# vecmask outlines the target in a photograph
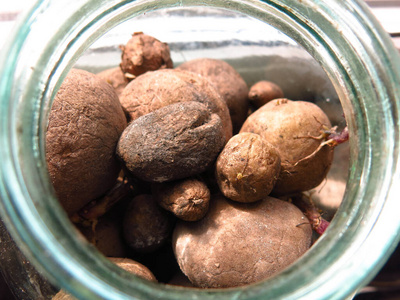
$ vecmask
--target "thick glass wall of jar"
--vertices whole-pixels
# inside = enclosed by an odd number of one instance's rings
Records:
[[[282,0],[264,1],[107,1],[88,0],[75,3],[60,1],[37,1],[32,10],[26,13],[4,48],[0,62],[1,123],[0,148],[1,216],[14,240],[24,254],[57,289],[61,288],[78,298],[132,299],[230,299],[234,297],[244,299],[311,299],[342,299],[353,294],[376,274],[397,244],[400,221],[396,217],[398,187],[395,183],[399,178],[398,159],[399,99],[399,58],[394,45],[362,1],[333,1],[326,2],[306,0],[295,2]],[[342,184],[338,201],[331,213],[329,227],[303,256],[279,274],[252,284],[228,289],[195,289],[145,281],[122,270],[107,259],[77,230],[70,215],[66,214],[57,199],[46,164],[46,133],[52,103],[71,68],[78,67],[95,73],[119,64],[120,46],[134,31],[144,31],[170,44],[172,58],[177,67],[186,61],[203,56],[227,61],[239,71],[248,86],[260,78],[275,81],[281,85],[286,97],[295,100],[307,100],[332,113],[329,118],[339,129],[347,126],[350,138],[344,152],[349,160],[337,170]],[[305,220],[295,228],[310,225]],[[161,248],[167,256],[172,249]]]

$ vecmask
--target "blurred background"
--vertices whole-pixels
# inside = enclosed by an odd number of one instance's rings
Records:
[[[397,249],[378,275],[364,288],[355,296],[355,300],[370,300],[368,299],[389,300],[400,299],[400,249]],[[370,0],[366,2],[370,7],[373,13],[391,37],[395,45],[400,53],[400,0]],[[0,52],[8,35],[12,30],[14,25],[18,20],[22,12],[32,6],[35,1],[29,0],[16,0],[12,1],[0,0]],[[0,300],[12,300],[14,298],[5,281],[2,274],[0,274]],[[0,247],[3,247],[2,242],[0,240]]]

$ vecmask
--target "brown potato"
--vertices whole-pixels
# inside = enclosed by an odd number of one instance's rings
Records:
[[[232,124],[227,105],[213,86],[211,86],[208,80],[194,73],[181,70],[167,69],[145,73],[129,83],[121,95],[120,100],[122,105],[130,115],[131,120],[135,120],[139,117],[165,106],[173,103],[194,101],[202,103],[213,113],[216,113],[221,118],[225,135],[225,142],[227,142],[232,135]]]
[[[153,195],[161,207],[171,212],[180,219],[187,221],[197,221],[204,217],[208,210],[210,197],[210,191],[204,182],[194,178],[187,178],[182,180],[166,183],[153,184],[152,191]]]
[[[249,104],[247,97],[248,95],[248,87],[246,83],[239,73],[229,64],[223,60],[206,58],[201,58],[195,59],[183,63],[176,68],[179,69],[194,72],[208,79],[215,87],[225,101],[229,109],[233,127],[233,132],[237,133],[240,129],[247,116]]]
[[[170,56],[170,50],[168,44],[162,42],[151,36],[147,35],[142,32],[135,32],[129,40],[126,45],[119,46],[122,50],[120,67],[127,78],[131,79],[148,71],[152,71],[160,69],[171,68],[174,66]]]
[[[238,203],[217,195],[212,197],[209,211],[203,219],[197,222],[178,222],[173,233],[173,246],[176,257],[182,271],[196,287],[209,288],[217,288],[234,287],[254,283],[272,276],[283,270],[294,262],[308,250],[311,245],[312,231],[310,224],[302,224],[308,221],[301,211],[291,203],[270,197],[253,203]]]
[[[120,258],[114,257],[116,258],[110,258],[108,259],[117,265],[121,268],[144,279],[154,282],[157,282],[157,280],[153,274],[147,267],[140,263],[128,258]],[[52,296],[52,300],[74,300],[77,299],[63,290],[60,290],[53,298]]]
[[[133,198],[129,204],[123,217],[123,234],[126,242],[131,248],[139,253],[148,253],[153,252],[160,248],[167,240],[170,236],[174,222],[174,220],[169,213],[161,208],[155,201],[151,195],[143,194]]]
[[[110,260],[121,268],[144,279],[155,282],[157,282],[157,280],[153,273],[145,266],[142,264],[138,262],[128,258],[114,257],[110,257],[109,260]]]
[[[284,96],[282,89],[276,84],[270,81],[263,80],[257,82],[251,86],[248,94],[248,98],[251,104],[257,109],[270,101],[274,99],[283,98]]]
[[[117,146],[117,154],[125,164],[126,168],[134,175],[143,180],[151,182],[162,182],[175,180],[191,176],[202,172],[209,168],[224,145],[224,133],[222,127],[221,120],[217,114],[211,114],[204,104],[197,102],[183,102],[169,105],[134,120],[123,132]]]
[[[281,157],[281,172],[273,190],[273,194],[278,195],[289,194],[312,189],[318,185],[323,181],[329,170],[333,159],[333,148],[326,145],[314,154],[324,140],[322,136],[324,131],[331,128],[331,124],[325,113],[316,105],[310,102],[300,101],[293,101],[286,99],[277,99],[269,102],[249,116],[242,128],[240,132],[252,132],[258,134],[275,146]]]
[[[129,81],[124,75],[124,74],[119,66],[114,68],[104,70],[98,73],[97,72],[97,76],[104,80],[112,86],[115,90],[118,96],[120,96],[123,90],[129,82]]]
[[[46,134],[46,159],[50,177],[58,198],[60,202],[68,214],[74,213],[90,201],[100,196],[114,185],[121,167],[119,162],[115,155],[115,148],[122,132],[127,125],[126,118],[114,89],[103,80],[91,73],[82,70],[72,69],[63,82],[54,100],[49,117],[48,126]]]
[[[244,132],[233,136],[227,143],[217,159],[216,166],[216,176],[217,182],[222,193],[229,199],[240,202],[253,202],[264,198],[269,195],[272,190],[279,175],[281,164],[280,156],[274,146],[257,134]]]

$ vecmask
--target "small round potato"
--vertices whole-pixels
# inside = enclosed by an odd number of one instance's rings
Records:
[[[250,103],[257,109],[272,100],[275,99],[283,98],[284,96],[282,89],[276,84],[270,81],[263,80],[257,82],[251,86],[249,91],[248,96]]]
[[[275,275],[293,263],[311,247],[312,229],[303,213],[291,203],[270,197],[253,203],[240,203],[229,200],[222,196],[214,195],[210,201],[210,208],[205,218],[197,222],[178,222],[173,233],[173,246],[176,257],[182,271],[196,287],[207,288],[223,288],[241,286],[257,282]]]
[[[170,50],[168,44],[162,42],[151,36],[147,35],[142,32],[135,32],[129,40],[126,45],[120,46],[122,51],[121,58],[121,62],[120,66],[123,72],[128,79],[132,79],[148,71],[152,71],[160,69],[169,68],[173,68],[173,63],[170,56]]]
[[[226,197],[239,202],[253,202],[264,198],[269,195],[272,190],[279,175],[281,164],[280,156],[274,146],[257,134],[244,132],[233,136],[227,143],[217,159],[216,166],[216,176],[217,182],[221,191]]]
[[[153,184],[152,188],[152,192],[157,202],[165,209],[173,213],[177,217],[186,221],[197,221],[204,217],[208,210],[210,197],[210,191],[207,186],[203,181],[193,178],[185,178],[185,179],[173,182]]]
[[[259,134],[266,140],[275,146],[281,157],[281,171],[278,179],[274,187],[272,194],[277,195],[285,195],[303,191],[309,190],[319,185],[325,178],[331,166],[333,158],[333,148],[327,145],[318,149],[324,140],[323,136],[325,131],[331,129],[331,124],[325,113],[316,105],[310,102],[300,101],[293,101],[286,99],[277,99],[269,102],[260,108],[248,117],[240,132],[250,132]]]

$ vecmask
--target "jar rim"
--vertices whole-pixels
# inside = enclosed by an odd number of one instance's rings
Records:
[[[357,0],[346,1],[334,0],[323,2],[307,0],[293,2],[286,0],[262,1],[249,0],[241,1],[180,1],[179,5],[188,6],[207,5],[243,13],[274,26],[298,42],[319,62],[332,81],[342,102],[349,128],[352,163],[344,201],[327,232],[319,240],[299,261],[276,277],[248,287],[218,291],[195,291],[146,283],[122,274],[116,279],[104,274],[110,269],[119,274],[117,269],[96,253],[90,253],[88,245],[84,244],[72,233],[71,225],[57,203],[45,169],[43,134],[51,100],[63,77],[85,48],[112,26],[147,11],[176,6],[176,1],[101,1],[87,0],[84,5],[65,1],[39,1],[20,23],[0,61],[1,76],[0,81],[1,111],[0,142],[1,214],[14,238],[27,256],[48,274],[49,278],[60,284],[77,296],[100,295],[105,298],[124,299],[127,295],[139,297],[160,296],[171,299],[178,297],[230,298],[234,296],[244,298],[270,297],[300,298],[312,295],[314,299],[342,298],[351,294],[375,275],[399,240],[400,221],[395,217],[396,197],[399,191],[396,182],[399,178],[398,156],[400,57],[386,34],[362,2]],[[63,8],[65,13],[51,36],[38,42],[41,32]],[[65,24],[73,20],[75,25],[67,29]],[[305,279],[312,275],[314,279],[311,283]],[[26,63],[28,52],[32,60]],[[43,201],[42,195],[52,195]],[[52,212],[56,218],[49,219]],[[93,270],[89,265],[97,265]]]

